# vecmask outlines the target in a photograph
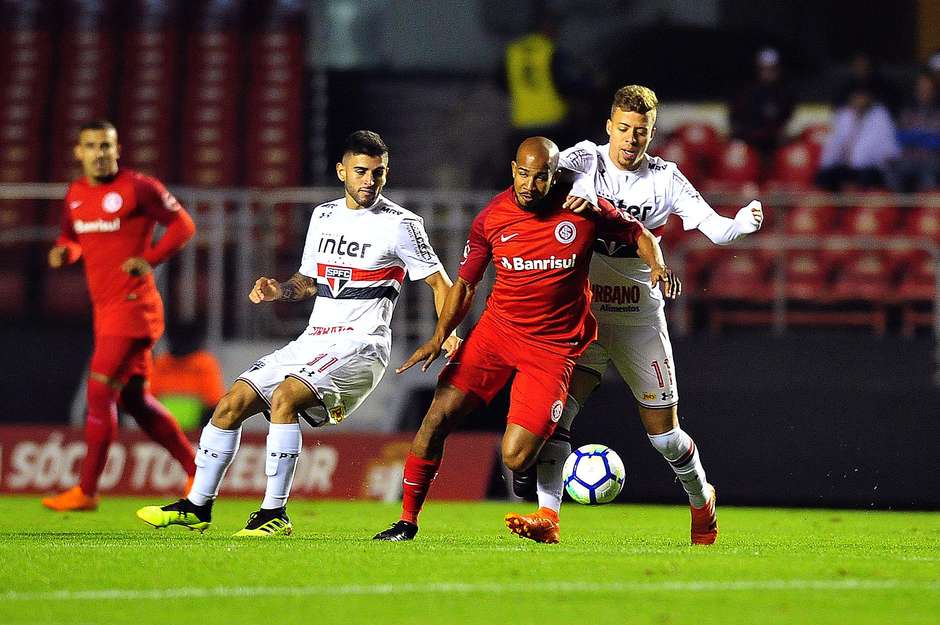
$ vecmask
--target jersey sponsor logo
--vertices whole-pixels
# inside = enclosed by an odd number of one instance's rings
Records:
[[[422,228],[415,222],[410,220],[405,222],[405,226],[418,257],[428,263],[433,262],[435,255],[429,243],[426,239]]]
[[[403,215],[402,211],[396,209],[389,206],[382,206],[379,210],[379,212],[395,215]]]
[[[508,258],[503,256],[500,262],[507,269],[517,271],[542,270],[570,269],[574,267],[577,254],[573,254],[567,258],[552,256],[548,258],[538,259],[526,259],[519,257]]]
[[[116,218],[112,220],[104,220],[100,219],[91,221],[75,220],[73,225],[74,229],[77,234],[115,232],[120,230],[120,218]]]
[[[266,363],[262,360],[257,360],[248,370],[249,372],[258,370],[264,367]]]
[[[575,240],[577,236],[577,228],[571,221],[562,221],[556,225],[554,233],[556,240],[565,245],[569,244]]]
[[[320,277],[324,278],[333,293],[339,293],[343,288],[352,278],[352,268],[324,265],[320,265],[322,273]]]
[[[464,265],[468,258],[471,250],[471,246],[469,240],[465,244],[463,252],[462,261],[461,259],[460,265]]]
[[[354,330],[354,328],[350,326],[332,326],[328,327],[316,326],[312,326],[307,333],[308,335],[317,336],[327,335],[345,332]]]
[[[500,241],[504,243],[511,240],[516,237],[520,233],[511,233],[513,234],[505,235],[500,235]]]
[[[102,207],[105,212],[114,214],[119,211],[123,205],[123,198],[119,193],[111,191],[105,195],[102,200]]]
[[[578,149],[569,153],[562,164],[562,166],[573,171],[584,172],[588,170],[593,159],[593,154],[587,150],[583,149]]]
[[[610,285],[592,284],[592,294],[594,302],[603,303],[626,304],[635,304],[640,301],[641,293],[641,288],[637,285]]]
[[[560,419],[563,411],[564,403],[560,400],[556,400],[551,407],[551,421],[557,423]]]
[[[667,167],[665,164],[658,164],[654,163],[651,159],[648,159],[648,166],[649,170],[658,171],[665,171]]]
[[[74,200],[69,203],[69,207],[72,211],[76,209],[83,204],[81,200]]]
[[[348,256],[358,258],[364,258],[368,248],[372,247],[372,243],[363,243],[347,240],[344,235],[340,235],[337,240],[326,235],[319,240],[318,253],[333,254],[340,256]]]
[[[643,400],[647,401],[651,401],[656,400],[656,396],[657,397],[655,393],[643,393]]]
[[[342,421],[346,418],[347,414],[345,407],[342,403],[329,409],[330,421],[336,424],[340,423]]]
[[[663,392],[661,395],[661,399],[662,401],[666,401],[670,400],[674,398],[674,392],[672,391],[666,391],[668,392]]]

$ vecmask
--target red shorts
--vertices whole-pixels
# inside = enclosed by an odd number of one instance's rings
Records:
[[[554,351],[499,328],[484,315],[441,374],[440,382],[454,387],[466,393],[472,393],[488,404],[514,373],[507,422],[516,424],[545,439],[551,436],[562,413],[575,361],[572,357]]]
[[[139,337],[111,336],[95,336],[95,347],[90,366],[91,372],[106,376],[111,380],[125,384],[131,376],[141,376],[148,380],[151,375],[153,365],[152,350],[154,339]]]

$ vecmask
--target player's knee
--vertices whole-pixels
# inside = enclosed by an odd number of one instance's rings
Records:
[[[212,417],[212,424],[222,429],[235,429],[247,417],[246,412],[250,402],[237,393],[230,391],[221,398],[216,407]]]
[[[502,449],[502,455],[503,461],[507,468],[515,472],[522,472],[529,468],[535,459],[536,454],[522,446],[515,445],[511,443],[508,444],[504,443]]]
[[[296,414],[299,410],[294,400],[287,394],[281,391],[281,389],[276,389],[272,395],[270,413],[272,423],[291,423],[297,420]]]

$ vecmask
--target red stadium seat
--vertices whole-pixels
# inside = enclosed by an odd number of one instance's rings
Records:
[[[863,236],[885,236],[894,234],[898,232],[900,223],[900,210],[891,204],[889,197],[879,194],[871,196],[865,203],[858,206],[844,209],[842,213],[840,232],[848,235]]]
[[[904,234],[914,237],[925,237],[933,239],[935,241],[940,242],[940,207],[933,206],[916,208],[909,211],[904,221],[903,230]]]
[[[715,160],[721,150],[723,141],[720,135],[711,125],[701,122],[689,122],[679,126],[672,132],[672,139],[680,141],[692,157],[707,165]]]
[[[815,250],[790,252],[786,255],[785,272],[786,296],[788,300],[808,302],[817,302],[824,301],[828,296],[831,265],[828,259],[820,252]]]
[[[902,333],[906,336],[912,336],[918,327],[929,328],[933,326],[935,312],[933,308],[937,293],[936,281],[940,260],[934,258],[928,253],[922,250],[913,250],[900,255],[897,274],[897,288],[895,294],[896,302],[901,306],[902,322]]]
[[[800,134],[800,139],[808,144],[811,150],[815,151],[817,157],[823,146],[827,140],[830,130],[828,125],[821,124],[807,126]]]
[[[884,302],[889,296],[892,290],[892,282],[891,267],[887,257],[883,252],[872,251],[848,256],[839,265],[835,273],[835,280],[832,290],[832,298],[837,300],[850,301],[860,300],[874,302]]]
[[[818,166],[818,156],[806,141],[797,141],[779,149],[774,158],[773,170],[770,174],[769,187],[775,190],[802,190],[812,187]]]
[[[732,140],[721,151],[712,175],[714,181],[729,186],[758,183],[760,179],[760,159],[758,153],[750,146],[741,140]]]
[[[701,161],[689,147],[685,142],[677,139],[670,139],[654,151],[656,155],[668,161],[674,162],[682,173],[691,181],[699,180],[702,176],[703,169]]]
[[[732,253],[725,252],[717,261],[708,281],[708,297],[715,299],[727,299],[753,301],[767,301],[771,299],[772,293],[769,279],[770,259],[760,251],[746,250],[737,250]]]
[[[834,207],[812,201],[809,201],[803,204],[795,206],[786,212],[785,219],[785,231],[791,235],[807,235],[812,236],[830,233],[835,226],[838,213]]]

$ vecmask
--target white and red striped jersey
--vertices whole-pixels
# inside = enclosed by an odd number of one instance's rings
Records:
[[[671,214],[681,217],[685,231],[694,229],[715,212],[673,163],[654,156],[645,156],[637,169],[628,172],[617,168],[609,156],[609,144],[597,145],[589,141],[583,141],[561,153],[559,166],[578,173],[593,176],[594,188],[577,183],[571,193],[590,200],[597,206],[597,197],[604,197],[622,211],[631,215],[657,236]],[[661,291],[650,287],[650,267],[637,257],[636,247],[611,237],[598,237],[589,275],[593,291],[592,311],[599,322],[626,325],[646,325],[650,317],[663,315],[664,303]]]
[[[343,198],[316,206],[312,213],[299,273],[317,279],[317,295],[309,321],[308,334],[350,333],[373,336],[390,344],[391,334],[389,323],[406,274],[413,280],[421,280],[444,269],[430,244],[421,218],[380,195],[374,204],[369,208],[348,209]]]

